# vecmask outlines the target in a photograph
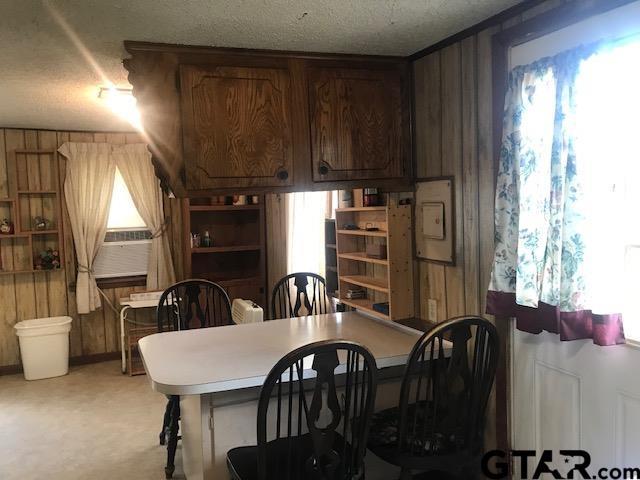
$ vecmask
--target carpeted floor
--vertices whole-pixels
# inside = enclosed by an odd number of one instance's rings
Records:
[[[164,467],[166,460],[166,449],[158,444],[158,435],[166,402],[165,396],[152,391],[146,376],[131,377],[120,374],[119,362],[107,362],[98,364],[72,367],[68,376],[28,382],[20,375],[0,376],[0,480],[96,480],[100,479],[129,480],[164,480]],[[184,479],[181,468],[181,452],[178,446],[175,479]]]

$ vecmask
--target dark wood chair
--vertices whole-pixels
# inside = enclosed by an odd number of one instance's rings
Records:
[[[275,286],[272,292],[271,303],[271,319],[286,318],[294,318],[300,316],[302,308],[304,307],[302,314],[312,315],[317,314],[331,313],[331,305],[326,293],[326,283],[324,278],[317,274],[309,272],[298,272],[286,276],[280,279]]]
[[[233,480],[296,480],[300,479],[335,480],[363,478],[367,432],[374,405],[377,382],[377,366],[374,358],[366,348],[356,343],[338,340],[330,340],[313,343],[297,349],[286,355],[274,366],[264,382],[259,399],[257,419],[257,446],[239,447],[228,451],[227,462]],[[316,373],[310,375],[309,367]],[[344,376],[336,378],[339,373]]]
[[[213,282],[201,279],[191,279],[176,283],[165,290],[160,298],[156,312],[157,320],[157,327],[159,332],[183,330],[221,326],[233,324],[230,300],[224,288]],[[159,436],[160,444],[164,445],[168,435],[167,452],[167,464],[165,468],[166,478],[171,478],[175,469],[174,460],[179,437],[180,397],[176,395],[169,397],[163,420],[162,430]]]
[[[472,478],[480,472],[480,460],[483,453],[483,439],[487,404],[495,375],[499,352],[499,341],[496,328],[488,321],[479,317],[459,317],[441,323],[424,334],[416,344],[409,356],[401,386],[400,398],[398,407],[381,411],[374,414],[367,447],[382,459],[401,468],[401,480],[429,478],[429,472],[446,472],[465,479]],[[451,355],[445,356],[445,340],[452,343]],[[423,472],[422,476],[413,472]]]

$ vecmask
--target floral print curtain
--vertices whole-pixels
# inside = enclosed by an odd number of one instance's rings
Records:
[[[562,340],[592,338],[595,344],[610,345],[624,342],[621,314],[612,305],[613,310],[597,311],[603,304],[598,297],[601,270],[594,268],[594,259],[608,253],[598,250],[598,234],[606,225],[596,225],[599,220],[608,221],[594,216],[594,202],[607,202],[616,198],[596,198],[593,187],[593,156],[581,154],[578,99],[580,91],[578,77],[584,62],[598,52],[598,45],[579,48],[523,66],[518,66],[510,72],[506,98],[495,202],[495,254],[487,301],[487,313],[516,318],[517,328],[532,333],[547,331],[559,334]]]

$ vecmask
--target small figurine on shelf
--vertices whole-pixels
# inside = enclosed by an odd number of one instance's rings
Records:
[[[41,252],[35,259],[34,266],[36,270],[54,270],[60,268],[60,258],[58,250],[50,248],[46,250]]]
[[[51,221],[45,218],[40,216],[36,216],[33,220],[33,225],[35,230],[49,230],[51,227]]]
[[[0,223],[0,234],[10,235],[14,233],[14,225],[9,219],[5,218]]]

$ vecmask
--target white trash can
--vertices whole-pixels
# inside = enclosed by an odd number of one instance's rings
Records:
[[[72,317],[62,316],[21,321],[14,326],[19,342],[25,380],[34,380],[61,376],[68,374],[69,350],[69,333],[71,329]]]

